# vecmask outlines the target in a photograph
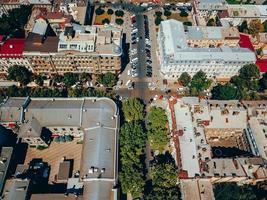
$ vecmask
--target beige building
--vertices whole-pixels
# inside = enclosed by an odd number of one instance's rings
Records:
[[[48,8],[46,9],[51,10],[52,8],[52,2],[49,0],[0,0],[0,14],[4,14],[3,13],[7,14],[9,10],[11,10],[15,8],[19,8],[22,5],[33,5],[33,7],[44,8]]]
[[[231,47],[237,47],[239,42],[239,32],[237,28],[235,27],[217,27],[197,26],[188,26],[185,31],[186,31],[187,41],[188,45],[193,48],[198,47],[206,48],[211,47],[219,47],[223,45],[225,45]]]
[[[99,74],[109,72],[115,73],[116,74],[120,72],[121,66],[121,57],[122,53],[121,44],[121,29],[109,26],[93,26],[93,27],[74,24],[67,25],[64,30],[57,36],[48,36],[44,37],[47,33],[48,24],[44,25],[41,19],[35,25],[32,32],[28,36],[25,42],[25,47],[22,55],[27,58],[31,65],[33,72],[38,74],[42,73],[48,75],[57,73],[62,74],[69,72],[80,73],[85,72],[95,74]]]

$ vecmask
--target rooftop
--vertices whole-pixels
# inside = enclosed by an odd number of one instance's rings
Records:
[[[0,58],[18,57],[21,57],[23,52],[25,41],[25,39],[13,38],[7,38],[5,39],[1,34],[0,37]]]
[[[82,154],[80,171],[82,181],[86,182],[89,181],[90,188],[85,189],[90,193],[86,194],[92,199],[96,200],[100,194],[100,196],[106,197],[112,192],[104,190],[113,188],[113,183],[116,182],[117,174],[117,140],[118,112],[116,104],[111,100],[107,98],[36,98],[32,98],[29,104],[25,110],[25,121],[29,121],[33,119],[39,122],[41,127],[80,127],[84,132],[84,142],[82,146]],[[72,148],[67,148],[65,143],[64,146],[65,151],[58,150],[57,152],[63,154],[62,156],[57,155],[57,153],[48,153],[52,148],[53,142],[49,148],[38,152],[44,153],[43,155],[39,155],[27,153],[27,157],[25,162],[29,162],[33,158],[40,157],[49,163],[48,159],[55,158],[58,164],[58,159],[64,155],[66,150],[70,150]],[[28,151],[34,151],[30,147]],[[4,105],[9,103],[8,99]],[[80,153],[76,153],[75,156],[80,155]],[[55,146],[59,146],[59,144],[54,144]],[[97,191],[101,191],[99,195]]]
[[[25,180],[19,179],[9,179],[11,180],[7,180],[5,186],[3,193],[4,197],[3,196],[3,200],[25,200],[27,195],[28,188],[30,181],[26,179]]]
[[[1,160],[0,165],[0,193],[2,192],[4,185],[6,177],[6,175],[10,162],[11,157],[13,152],[13,148],[11,147],[2,147],[2,149],[0,149],[0,162]]]
[[[191,62],[197,61],[201,62],[204,60],[222,60],[226,62],[236,61],[240,61],[255,62],[256,58],[255,54],[250,50],[246,48],[241,48],[237,47],[233,48],[226,46],[222,46],[218,48],[190,48],[187,43],[185,30],[182,22],[170,19],[172,20],[163,21],[160,26],[160,35],[159,39],[162,44],[163,48],[163,56],[167,61],[168,59],[175,60],[188,60]]]

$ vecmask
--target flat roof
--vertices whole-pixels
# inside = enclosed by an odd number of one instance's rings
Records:
[[[222,46],[214,48],[193,48],[189,47],[187,43],[185,30],[182,22],[171,19],[172,20],[167,20],[162,22],[160,26],[160,36],[157,38],[162,45],[162,56],[165,62],[169,63],[169,60],[177,61],[202,62],[206,60],[218,60],[226,62],[248,62],[255,63],[256,59],[255,53],[250,50],[245,48]]]
[[[3,200],[25,200],[27,195],[29,183],[30,183],[30,180],[24,179],[9,179],[11,180],[7,180],[5,186],[3,193],[4,197],[3,196]]]
[[[99,196],[104,197],[100,199],[109,199],[106,194],[114,194],[110,191],[105,191],[105,189],[111,189],[117,178],[117,137],[119,114],[116,104],[110,99],[106,98],[32,98],[25,110],[25,120],[36,119],[42,127],[64,127],[68,126],[73,127],[80,127],[84,132],[84,139],[81,163],[81,178],[83,182],[89,181],[88,188],[87,188],[89,199],[96,200]],[[99,195],[96,191],[100,191]],[[95,170],[91,170],[93,167]]]

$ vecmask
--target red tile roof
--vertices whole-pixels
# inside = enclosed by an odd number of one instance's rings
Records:
[[[240,47],[244,48],[248,48],[254,52],[255,52],[255,50],[251,41],[249,35],[240,33],[240,39],[239,43]],[[263,59],[257,58],[256,64],[259,68],[261,73],[262,72],[267,72],[267,59]]]
[[[4,37],[1,34],[0,37],[0,58],[17,57],[21,57],[23,52],[24,48],[25,39],[15,38],[11,38],[4,41],[3,40]]]

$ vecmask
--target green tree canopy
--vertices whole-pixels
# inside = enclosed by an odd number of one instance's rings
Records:
[[[220,183],[222,184],[217,184],[215,185],[214,194],[216,200],[256,200],[257,198],[255,194],[250,186],[239,186],[234,183]]]
[[[244,79],[253,80],[258,79],[260,76],[259,67],[257,65],[253,64],[248,64],[246,65],[245,65],[239,70],[239,74],[240,78]]]
[[[177,174],[178,174],[174,159],[172,157],[169,153],[164,153],[166,154],[160,154],[154,158],[154,159],[151,163],[149,173],[150,176],[152,181],[152,189],[145,196],[145,200],[165,200],[163,199],[180,200],[181,196],[180,191],[177,184]]]
[[[24,85],[27,85],[31,80],[32,76],[32,72],[29,71],[26,67],[22,66],[14,65],[16,66],[9,67],[8,70],[8,74],[7,78],[8,80],[12,80],[17,81]]]
[[[84,72],[80,74],[79,75],[79,81],[83,83],[87,83],[85,82],[90,81],[92,80],[91,74]]]
[[[187,72],[183,72],[180,76],[178,80],[183,86],[188,87],[191,81],[191,77]]]
[[[124,15],[124,14],[123,10],[116,10],[115,13],[116,16],[119,17],[123,17]]]
[[[133,197],[140,197],[143,192],[145,183],[144,178],[144,171],[143,166],[141,163],[141,155],[143,154],[146,143],[146,133],[143,129],[141,124],[137,122],[130,122],[125,124],[121,127],[119,140],[120,142],[120,153],[121,171],[119,174],[119,179],[121,183],[122,189],[124,193],[131,193]]]
[[[17,37],[24,38],[25,36],[24,31],[25,33],[24,28],[26,24],[27,23],[32,10],[32,6],[25,5],[21,5],[20,8],[15,8],[8,11],[8,14],[5,14],[1,15],[0,20],[0,35],[7,35],[13,37]]]
[[[110,72],[106,72],[108,73],[98,75],[97,79],[97,83],[98,81],[99,83],[104,85],[106,87],[111,87],[115,85],[117,81],[117,76],[114,74]]]
[[[105,10],[104,10],[100,7],[98,7],[95,11],[96,15],[100,15],[104,14]]]
[[[210,18],[207,23],[207,26],[215,26],[216,24],[214,19],[212,18]]]
[[[35,83],[40,86],[43,86],[45,78],[44,76],[40,75],[36,75],[34,79]]]
[[[115,21],[116,24],[121,25],[124,23],[123,19],[119,18],[118,17]]]
[[[107,12],[108,15],[113,15],[114,13],[115,12],[111,9],[108,9]]]
[[[123,113],[126,121],[131,122],[129,121],[134,121],[143,120],[144,116],[144,106],[139,99],[135,98],[130,98],[125,101],[123,101],[122,106]]]
[[[107,18],[106,18],[102,20],[102,24],[109,24],[110,22],[111,21]]]
[[[229,83],[228,83],[224,85],[220,84],[216,85],[218,86],[213,87],[212,91],[211,91],[213,100],[214,99],[223,100],[230,100],[239,99],[238,89],[233,84]]]
[[[164,111],[162,108],[154,107],[152,107],[149,112],[148,119],[147,129],[148,131],[148,139],[152,148],[155,150],[163,151],[169,140],[167,136],[167,130],[166,126],[168,121]]]
[[[187,17],[188,15],[189,14],[185,11],[183,9],[180,13],[180,16],[183,17]]]
[[[155,20],[155,25],[158,26],[160,25],[161,21],[162,21],[164,20],[160,17],[156,17]]]
[[[262,76],[262,77],[259,81],[259,83],[261,91],[263,91],[267,89],[267,72],[265,72]]]
[[[162,16],[162,12],[160,11],[156,11],[155,13],[156,17],[161,17]]]
[[[67,87],[71,87],[72,86],[76,83],[78,82],[79,78],[79,74],[75,73],[67,72],[69,73],[65,73],[63,78],[63,82]]]
[[[202,92],[210,87],[212,81],[211,80],[207,78],[206,74],[201,70],[197,72],[193,77],[191,82],[190,89],[191,91],[190,92],[195,94],[196,92],[196,95],[198,95]],[[193,90],[194,92],[192,92]]]
[[[141,197],[143,193],[145,183],[144,176],[140,171],[136,169],[131,166],[127,165],[123,165],[122,168],[121,172],[119,174],[119,179],[121,183],[121,187],[123,192],[126,193],[130,193],[134,198]]]
[[[167,17],[171,16],[172,12],[171,14],[171,11],[167,10],[165,10],[164,13],[165,16]]]

